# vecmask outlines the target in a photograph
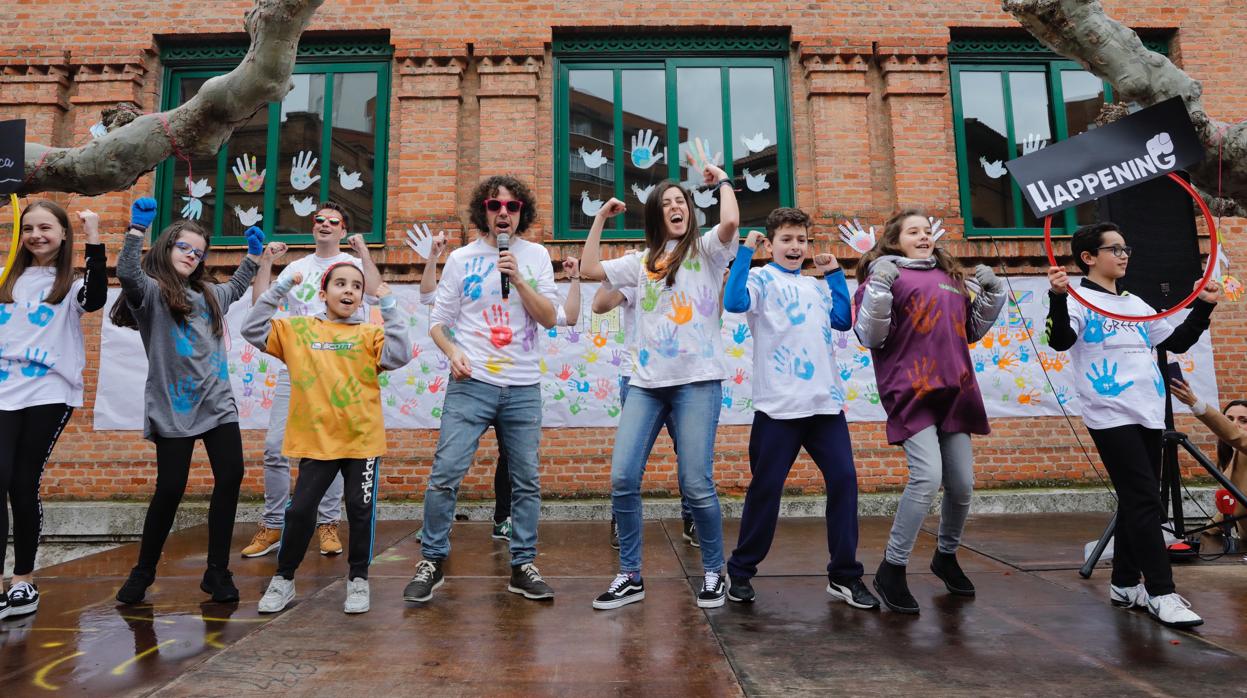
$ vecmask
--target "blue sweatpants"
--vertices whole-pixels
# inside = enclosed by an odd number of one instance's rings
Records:
[[[835,578],[857,578],[862,576],[863,568],[856,558],[858,530],[856,473],[846,419],[843,414],[812,416],[794,419],[774,419],[756,410],[750,437],[749,453],[752,478],[745,499],[738,543],[727,564],[732,579],[745,580],[753,577],[772,544],[786,478],[803,446],[823,475],[827,495],[825,513],[829,559],[827,572]]]

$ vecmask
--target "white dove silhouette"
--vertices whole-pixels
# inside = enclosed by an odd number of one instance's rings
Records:
[[[584,148],[580,146],[578,153],[582,159],[586,167],[590,169],[596,169],[607,163],[607,158],[602,155],[602,149],[597,149],[591,152],[586,152]]]
[[[695,218],[697,222],[697,227],[701,228],[705,226],[707,220],[705,215],[700,209],[696,208],[694,210]]]
[[[298,199],[292,195],[289,199],[295,213],[301,217],[305,217],[315,212],[316,207],[312,197],[308,196],[302,199]]]
[[[643,189],[634,183],[631,187],[634,194],[643,205],[646,202],[648,197],[653,191],[656,186],[655,184],[651,184],[647,187]]]
[[[1007,171],[1000,160],[992,162],[988,162],[985,157],[981,156],[979,160],[986,174],[993,179],[997,179],[1005,175]]]
[[[355,172],[347,173],[343,167],[339,165],[338,172],[340,184],[343,189],[350,191],[361,187],[363,184],[360,178],[360,172]]]
[[[760,152],[770,146],[771,142],[762,132],[758,132],[752,139],[741,136],[741,139],[750,152]]]
[[[595,199],[590,199],[587,191],[582,191],[581,201],[582,211],[587,217],[594,217],[605,203],[601,200]]]
[[[753,192],[760,192],[770,188],[769,182],[767,182],[765,173],[755,175],[751,174],[747,167],[743,171],[746,181],[746,185],[749,190]]]
[[[708,208],[716,204],[718,201],[714,194],[715,190],[705,190],[705,191],[694,189],[693,194],[696,205],[701,208]]]
[[[258,210],[255,205],[246,210],[241,209],[237,204],[234,208],[241,225],[249,227],[256,225],[262,220],[263,215],[257,212]]]

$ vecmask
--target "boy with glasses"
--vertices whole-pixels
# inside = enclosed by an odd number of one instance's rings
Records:
[[[292,280],[284,287],[293,289],[286,298],[289,316],[314,316],[325,312],[325,302],[319,298],[320,282],[326,270],[338,263],[351,263],[362,270],[365,281],[365,299],[370,300],[382,279],[361,235],[351,235],[347,243],[359,257],[344,252],[340,246],[349,229],[349,215],[341,205],[331,201],[320,203],[313,220],[312,234],[315,242],[315,252],[285,266],[277,280]],[[284,365],[279,373],[272,400],[264,456],[265,503],[259,529],[241,553],[245,557],[261,557],[277,549],[281,541],[285,512],[290,497],[291,479],[289,461],[281,452],[286,429],[290,394],[290,376]],[[338,528],[342,510],[343,478],[338,474],[319,504],[317,519],[319,550],[322,555],[339,555],[343,549],[338,534]],[[266,254],[262,258],[253,286],[253,303],[272,285],[273,258]],[[355,316],[362,321],[368,318],[368,305],[362,303]],[[296,274],[301,275],[301,283],[293,283]]]
[[[1048,343],[1055,351],[1070,351],[1083,418],[1117,493],[1118,505],[1110,596],[1113,606],[1144,609],[1161,624],[1182,628],[1200,625],[1203,621],[1176,591],[1161,528],[1165,510],[1160,498],[1161,441],[1165,410],[1165,382],[1153,353],[1156,348],[1179,354],[1190,349],[1209,326],[1211,314],[1219,297],[1219,284],[1211,280],[1199,295],[1186,319],[1176,326],[1167,319],[1139,322],[1120,321],[1067,300],[1069,281],[1064,267],[1049,267],[1050,305],[1047,321]],[[1156,314],[1145,301],[1117,287],[1126,272],[1131,250],[1116,224],[1105,222],[1078,228],[1070,243],[1075,262],[1084,275],[1078,292],[1092,304],[1119,315],[1137,317]]]

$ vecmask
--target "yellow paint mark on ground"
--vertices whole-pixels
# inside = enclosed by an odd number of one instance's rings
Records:
[[[132,665],[145,657],[157,652],[162,648],[178,641],[175,639],[171,639],[145,650],[113,668],[110,673],[115,676],[121,676]]]
[[[41,644],[41,648],[50,648],[61,647],[66,643],[59,641],[49,641]]]
[[[86,652],[78,651],[70,655],[52,661],[40,668],[36,673],[32,681],[35,686],[41,689],[49,691],[56,691],[60,689],[60,685],[54,685],[47,682],[47,676],[51,671],[64,662],[83,655]]]

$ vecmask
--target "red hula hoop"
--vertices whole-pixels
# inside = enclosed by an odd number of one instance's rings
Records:
[[[1161,319],[1174,314],[1190,305],[1213,277],[1216,270],[1216,259],[1218,246],[1215,220],[1205,202],[1189,184],[1175,173],[1171,172],[1167,176],[1182,187],[1194,200],[1201,210],[1210,234],[1210,248],[1206,269],[1200,283],[1190,294],[1174,307],[1151,315],[1141,316],[1122,315],[1101,309],[1077,293],[1072,284],[1068,288],[1067,293],[1081,304],[1090,309],[1107,317],[1126,322],[1148,322]],[[1052,266],[1057,266],[1051,236],[1052,216],[1047,216],[1044,221],[1044,242],[1049,261]]]

